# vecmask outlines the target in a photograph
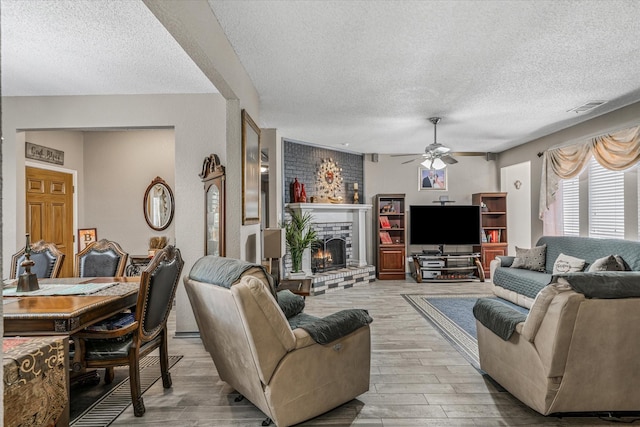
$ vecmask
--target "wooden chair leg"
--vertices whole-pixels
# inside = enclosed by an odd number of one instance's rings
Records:
[[[113,382],[115,374],[114,372],[114,368],[112,367],[106,367],[105,370],[104,380],[105,384],[110,384]]]
[[[162,380],[164,389],[171,388],[172,384],[171,376],[169,371],[168,352],[168,339],[166,326],[162,333],[161,343],[159,348],[160,362]]]
[[[140,381],[139,360],[139,356],[137,353],[135,356],[130,358],[129,367],[130,385],[132,402],[134,410],[134,414],[137,418],[143,416],[145,412],[145,408],[142,396],[141,389]]]

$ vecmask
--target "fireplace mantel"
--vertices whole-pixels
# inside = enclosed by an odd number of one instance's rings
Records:
[[[367,265],[366,258],[366,247],[365,216],[366,212],[371,210],[372,204],[340,204],[318,203],[290,203],[285,205],[286,208],[303,213],[310,213],[313,218],[312,222],[352,222],[353,241],[352,252],[352,262],[360,267]],[[310,251],[305,251],[305,255],[303,255],[303,269],[307,274],[311,274]]]
[[[304,210],[315,211],[359,211],[361,210],[366,211],[371,209],[372,205],[370,204],[342,204],[320,203],[289,203],[285,205],[290,209],[306,211]]]

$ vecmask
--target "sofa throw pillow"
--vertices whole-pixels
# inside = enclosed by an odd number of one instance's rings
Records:
[[[511,266],[513,268],[528,269],[528,270],[544,272],[545,271],[546,251],[546,244],[529,249],[524,249],[516,246],[516,255]]]
[[[302,312],[305,306],[305,301],[303,297],[298,295],[293,294],[290,290],[283,290],[278,292],[277,293],[277,301],[280,308],[288,319],[297,315]]]
[[[574,257],[561,253],[560,253],[554,264],[553,269],[553,274],[559,274],[575,272],[579,272],[583,270],[585,264],[585,260]]]
[[[611,255],[595,260],[591,266],[589,267],[588,272],[607,271],[625,271],[629,270],[627,263],[618,255]]]

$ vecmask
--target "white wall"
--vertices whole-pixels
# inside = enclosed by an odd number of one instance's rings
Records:
[[[80,228],[97,227],[98,237],[116,241],[131,255],[143,255],[147,253],[149,238],[153,236],[167,236],[170,244],[175,244],[175,220],[164,231],[153,231],[145,221],[142,203],[146,189],[153,179],[158,176],[166,181],[173,193],[175,189],[175,162],[174,129],[158,129],[156,130],[139,130],[96,132],[84,132],[84,177],[85,195],[81,198],[85,214],[83,221],[78,223]]]
[[[175,177],[174,190],[176,205],[174,224],[176,244],[181,250],[185,261],[184,274],[188,273],[192,265],[204,252],[204,200],[202,183],[198,175],[205,157],[212,153],[218,154],[225,166],[227,144],[225,127],[226,117],[225,102],[219,94],[202,95],[88,96],[66,97],[17,97],[3,98],[3,186],[3,245],[4,249],[16,247],[19,243],[16,237],[24,232],[25,203],[24,194],[24,144],[18,134],[18,130],[39,129],[124,128],[147,127],[173,127],[175,131]],[[178,325],[182,330],[193,331],[197,330],[184,289],[180,285],[177,298]],[[10,262],[4,256],[3,265],[6,272]],[[227,215],[238,215],[238,212],[228,212]]]
[[[29,131],[24,133],[26,141],[64,151],[64,168],[77,173],[76,194],[76,228],[97,227],[98,239],[105,238],[116,241],[130,254],[146,254],[150,236],[168,236],[170,243],[175,243],[175,229],[174,222],[164,231],[154,231],[147,225],[143,214],[142,201],[146,188],[157,175],[163,178],[174,191],[175,178],[174,129],[154,129],[150,130],[105,131]],[[58,167],[49,163],[28,159],[27,163],[44,168]],[[23,244],[20,233],[18,246]],[[24,230],[24,221],[19,227]],[[10,248],[15,253],[19,248]]]
[[[411,205],[429,205],[438,200],[441,195],[446,195],[458,205],[470,205],[473,193],[499,191],[499,176],[495,161],[488,161],[482,156],[457,156],[458,163],[447,167],[447,190],[425,190],[419,191],[419,164],[417,160],[408,164],[401,164],[408,159],[404,157],[392,157],[388,155],[378,155],[379,162],[371,162],[371,155],[365,155],[364,170],[364,177],[366,194],[361,199],[363,203],[372,204],[376,194],[395,193],[406,193],[405,205],[407,209]],[[373,260],[372,238],[368,238],[367,260],[370,264]],[[409,246],[409,253],[419,251],[424,248],[417,246]],[[367,228],[372,234],[371,221],[371,213],[367,217]],[[447,247],[446,250],[457,251],[456,247]]]
[[[527,248],[530,247],[531,237],[531,181],[530,162],[525,162],[514,165],[505,167],[501,169],[501,191],[507,193],[507,222],[508,254],[515,254],[515,247]],[[515,182],[520,182],[519,188],[516,188]]]
[[[242,109],[246,110],[254,121],[260,127],[260,99],[257,91],[226,37],[214,14],[206,1],[167,1],[143,0],[146,5],[220,92],[226,101],[226,163],[233,166],[227,168],[227,189],[226,196],[227,219],[226,226],[228,235],[239,237],[227,239],[227,256],[259,262],[261,258],[260,243],[260,224],[242,225],[242,156],[240,114]]]

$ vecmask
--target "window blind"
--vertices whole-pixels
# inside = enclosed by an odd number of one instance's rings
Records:
[[[603,168],[593,157],[589,163],[589,236],[599,238],[624,238],[624,173],[610,170]]]
[[[577,176],[573,178],[561,181],[562,201],[562,219],[563,235],[568,236],[579,236],[579,177]]]

